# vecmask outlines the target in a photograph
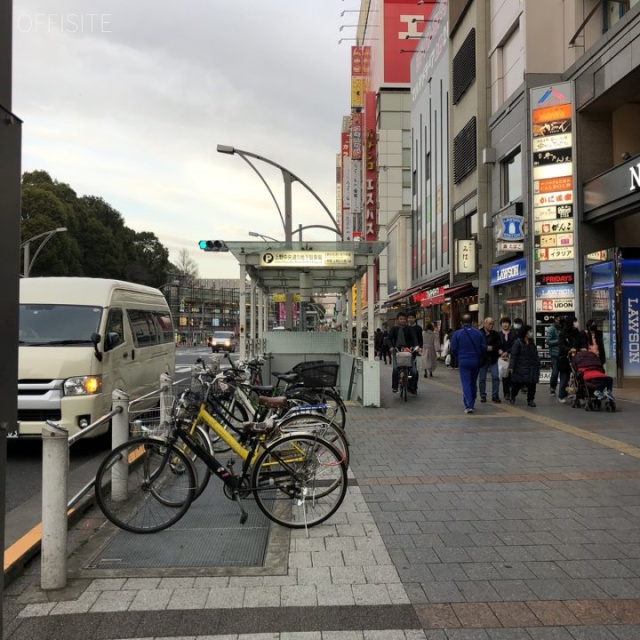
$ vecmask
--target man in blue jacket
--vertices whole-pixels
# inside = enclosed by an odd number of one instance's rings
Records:
[[[461,317],[462,327],[452,334],[450,349],[457,359],[462,387],[465,410],[467,414],[473,413],[477,392],[477,383],[480,367],[482,354],[487,353],[487,342],[483,333],[471,326],[471,317],[468,313]]]

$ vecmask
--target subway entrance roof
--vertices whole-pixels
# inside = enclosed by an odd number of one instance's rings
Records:
[[[225,242],[228,249],[245,268],[253,281],[266,293],[295,292],[300,290],[302,273],[309,284],[313,294],[340,294],[350,289],[352,285],[360,280],[374,260],[387,246],[386,242],[304,241],[298,242],[281,242],[257,241],[255,242]]]

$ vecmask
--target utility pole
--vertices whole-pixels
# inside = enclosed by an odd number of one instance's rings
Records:
[[[3,297],[2,330],[0,334],[0,411],[0,541],[4,550],[5,534],[6,476],[6,432],[15,430],[17,421],[18,339],[18,327],[20,250],[20,195],[21,173],[21,122],[12,112],[12,0],[0,0],[0,226],[2,230],[0,237],[0,278],[3,284]],[[0,620],[3,620],[3,599],[4,581],[0,581]],[[4,631],[0,626],[0,640]]]

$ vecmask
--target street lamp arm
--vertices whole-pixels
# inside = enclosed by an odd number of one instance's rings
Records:
[[[293,235],[297,233],[301,235],[301,232],[304,230],[316,228],[323,229],[330,231],[337,234],[342,239],[342,233],[338,230],[332,227],[324,225],[306,225],[292,231]]]
[[[284,217],[277,200],[272,190],[265,179],[259,171],[251,161],[245,156],[244,152],[238,152],[236,149],[236,153],[253,169],[265,186],[269,192],[272,198],[280,216],[284,228],[285,226],[285,222]]]
[[[342,238],[342,232],[335,218],[322,200],[313,190],[313,189],[302,180],[294,176],[295,179],[311,193],[323,208],[326,212],[333,223],[335,228],[330,229]]]
[[[42,237],[49,235],[53,235],[56,233],[68,231],[66,227],[61,227],[41,233],[23,242],[20,246],[20,248],[24,248],[25,245],[34,241]]]
[[[226,145],[217,145],[217,151],[221,153],[231,154],[229,155],[237,154],[242,157],[247,156],[264,162],[281,170],[286,180],[287,176],[290,180],[299,182],[307,191],[313,195],[329,216],[335,227],[336,232],[342,237],[342,233],[336,219],[319,196],[314,192],[312,188],[296,175],[278,163],[274,161],[249,151],[242,150]],[[265,180],[253,165],[251,165],[261,178],[266,185]],[[282,219],[282,214],[278,206],[278,210]]]
[[[29,277],[33,265],[37,257],[43,248],[54,235],[60,232],[67,232],[67,227],[61,227],[39,234],[24,242],[21,246],[24,250],[24,270],[23,277]],[[44,237],[44,239],[40,244],[34,255],[30,257],[30,246],[32,241]]]

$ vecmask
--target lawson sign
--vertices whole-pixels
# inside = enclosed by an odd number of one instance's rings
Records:
[[[491,269],[491,278],[490,282],[491,286],[498,286],[513,281],[526,278],[527,274],[526,269],[526,258],[522,258],[515,261],[498,266]]]

